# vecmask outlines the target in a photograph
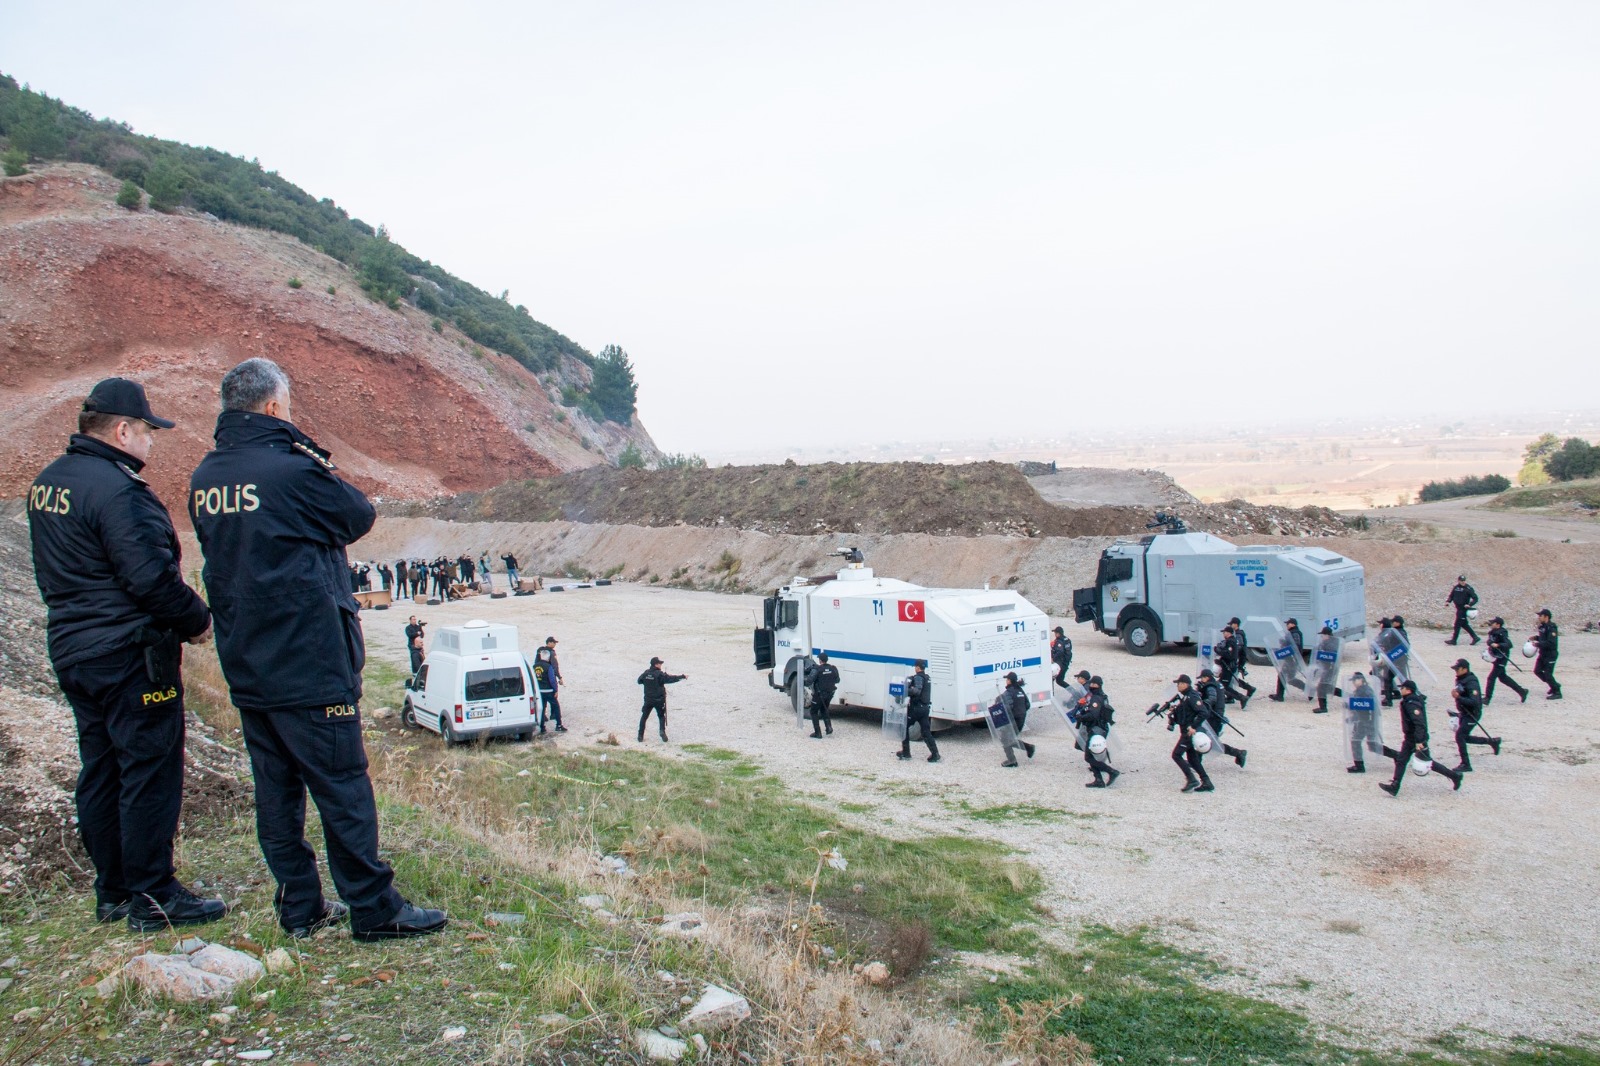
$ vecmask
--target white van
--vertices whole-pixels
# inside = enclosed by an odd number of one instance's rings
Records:
[[[538,725],[538,694],[529,665],[519,649],[517,627],[475,619],[463,625],[443,627],[434,636],[428,655],[414,678],[408,680],[402,720],[406,726],[436,731],[450,744],[503,735],[526,739]]]

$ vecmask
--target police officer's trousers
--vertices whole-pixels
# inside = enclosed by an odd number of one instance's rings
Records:
[[[1554,670],[1556,661],[1556,657],[1548,657],[1541,652],[1536,660],[1533,675],[1548,685],[1550,694],[1561,694],[1561,687],[1554,677]]]
[[[638,741],[643,741],[645,729],[653,710],[658,716],[659,731],[662,740],[666,741],[667,711],[665,697],[658,700],[645,699],[642,707],[638,730]]]
[[[182,684],[160,688],[149,682],[141,649],[128,648],[57,671],[63,692],[74,712],[82,764],[75,792],[80,836],[96,870],[97,902],[121,903],[137,892],[162,898],[173,882],[173,840],[177,830],[182,796],[185,727]]]
[[[541,732],[545,731],[547,720],[559,728],[563,726],[560,706],[557,691],[552,689],[545,689],[541,687],[539,691],[540,699],[540,728]],[[662,721],[664,726],[665,718],[663,709]]]
[[[1472,645],[1478,643],[1480,639],[1470,625],[1466,611],[1462,609],[1458,609],[1455,614],[1454,627],[1449,643],[1457,643],[1460,633],[1464,630],[1471,639]]]
[[[405,903],[392,885],[393,871],[378,855],[378,821],[357,706],[337,705],[271,712],[240,710],[242,730],[251,759],[254,780],[258,839],[269,867],[279,885],[279,920],[285,928],[307,925],[321,917],[324,899],[314,851],[305,839],[306,795],[308,790],[322,819],[328,866],[339,895],[350,907],[352,926],[358,929],[386,924]]]
[[[930,758],[939,756],[938,749],[931,726],[931,712],[929,708],[909,709],[902,746],[902,753],[909,758],[912,726],[917,726],[920,731],[920,739],[928,746]]]
[[[1497,682],[1502,682],[1509,688],[1518,693],[1520,698],[1525,700],[1528,690],[1516,682],[1506,671],[1506,662],[1497,660],[1487,678],[1484,693],[1484,700],[1486,704],[1492,701]]]

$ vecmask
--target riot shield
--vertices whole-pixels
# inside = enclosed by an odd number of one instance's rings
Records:
[[[796,655],[790,659],[785,671],[789,679],[788,692],[797,725],[800,729],[807,729],[807,713],[809,701],[809,688],[805,680],[812,661],[808,656]],[[789,670],[789,666],[793,667],[792,675]]]
[[[1437,677],[1422,658],[1404,630],[1398,630],[1407,647],[1407,653],[1410,667],[1412,671],[1411,679],[1420,683],[1420,679],[1424,677],[1431,683],[1436,685],[1440,682]]]
[[[1343,743],[1341,758],[1348,757],[1353,764],[1364,764],[1369,756],[1380,756],[1384,750],[1381,729],[1382,714],[1379,709],[1378,695],[1371,684],[1364,679],[1352,680],[1347,691],[1342,733]]]
[[[1384,666],[1393,673],[1397,683],[1410,680],[1416,682],[1418,670],[1430,680],[1437,683],[1437,679],[1416,654],[1405,634],[1397,628],[1381,629],[1377,639],[1380,656]]]
[[[907,736],[906,684],[902,681],[888,684],[888,698],[885,702],[882,717],[882,730],[885,737],[898,744],[904,742]]]
[[[1062,688],[1062,693],[1054,697],[1052,701],[1075,739],[1075,747],[1079,750],[1083,750],[1087,739],[1087,731],[1077,720],[1078,711],[1087,697],[1087,690],[1073,681],[1068,681]]]
[[[1311,690],[1305,678],[1305,664],[1299,648],[1285,624],[1275,618],[1252,616],[1248,620],[1250,625],[1265,636],[1264,645],[1286,693],[1291,689],[1309,694]]]
[[[1006,706],[1003,696],[997,696],[989,703],[985,713],[985,720],[992,738],[1002,747],[1008,758],[1012,758],[1014,750],[1019,744],[1013,720]]]
[[[1341,691],[1338,687],[1338,673],[1341,651],[1339,639],[1332,635],[1319,635],[1306,670],[1305,694],[1308,699],[1326,699],[1331,695],[1336,695]]]
[[[1196,621],[1196,646],[1197,660],[1194,673],[1197,677],[1200,671],[1208,668],[1220,674],[1217,651],[1221,636],[1220,626],[1209,616],[1200,616]]]

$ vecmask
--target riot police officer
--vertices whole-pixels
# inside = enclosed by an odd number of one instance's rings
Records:
[[[643,743],[645,728],[653,711],[657,715],[659,735],[662,742],[668,742],[667,727],[667,699],[666,686],[686,679],[686,675],[674,675],[663,670],[664,661],[658,657],[652,657],[647,670],[638,676],[637,683],[643,686],[644,698],[638,730],[638,742]]]
[[[1184,773],[1187,782],[1181,792],[1214,792],[1214,787],[1203,766],[1203,755],[1195,746],[1194,737],[1202,730],[1205,719],[1204,707],[1197,693],[1193,691],[1191,677],[1184,673],[1175,680],[1178,693],[1168,704],[1169,730],[1177,731],[1178,737],[1171,754],[1172,759]]]
[[[1500,754],[1501,738],[1488,736],[1486,732],[1481,736],[1474,736],[1471,731],[1481,723],[1483,703],[1479,682],[1466,659],[1458,659],[1454,665],[1456,680],[1452,693],[1455,703],[1455,739],[1458,750],[1459,762],[1455,769],[1458,773],[1473,772],[1467,746],[1471,744],[1489,746],[1495,755]]]
[[[1057,626],[1053,629],[1054,636],[1051,643],[1051,661],[1056,670],[1054,685],[1066,687],[1067,671],[1070,667],[1073,652],[1072,641],[1066,637],[1063,627]]]
[[[1549,608],[1538,611],[1538,628],[1533,640],[1538,651],[1534,669],[1534,676],[1545,682],[1549,688],[1546,698],[1552,700],[1563,699],[1561,686],[1554,676],[1555,664],[1559,657],[1559,632]]]
[[[1082,730],[1082,746],[1085,760],[1093,774],[1093,780],[1084,787],[1097,788],[1109,787],[1122,773],[1112,767],[1107,757],[1109,753],[1105,746],[1096,744],[1096,737],[1109,742],[1111,729],[1114,725],[1114,710],[1103,688],[1103,681],[1100,677],[1088,675],[1086,670],[1077,675],[1085,683],[1087,692],[1076,712],[1076,723]],[[1094,751],[1097,746],[1101,747],[1101,752]]]
[[[1399,750],[1384,748],[1382,752],[1394,761],[1394,775],[1391,782],[1379,784],[1380,789],[1397,798],[1406,768],[1413,758],[1425,759],[1431,763],[1432,770],[1452,781],[1455,791],[1460,789],[1463,778],[1462,774],[1433,760],[1429,748],[1429,732],[1426,717],[1426,697],[1419,692],[1414,681],[1408,679],[1400,682],[1401,714],[1403,736]]]
[[[1239,768],[1244,768],[1249,752],[1245,749],[1234,747],[1222,741],[1223,730],[1228,726],[1226,714],[1226,701],[1211,669],[1207,668],[1201,671],[1194,686],[1204,708],[1207,728],[1215,745],[1219,745],[1224,754],[1233,758]]]
[[[73,710],[82,762],[75,793],[79,834],[95,868],[96,916],[101,923],[123,919],[137,932],[212,921],[227,913],[223,901],[197,898],[174,877],[173,846],[182,800],[185,725],[180,644],[205,644],[212,636],[207,604],[181,579],[179,544],[167,510],[140,475],[154,443],[154,431],[175,426],[152,412],[141,384],[112,377],[95,384],[84,404],[65,454],[46,467],[29,489],[28,514],[36,581],[47,609],[48,650],[63,693]]]
[[[1246,648],[1238,630],[1231,622],[1223,627],[1222,636],[1218,642],[1216,651],[1218,667],[1221,672],[1218,680],[1227,702],[1238,702],[1241,710],[1245,709],[1250,698],[1254,696],[1257,688],[1242,680],[1246,659]],[[1233,687],[1237,678],[1239,687],[1247,690],[1242,694]]]
[[[1444,643],[1455,646],[1463,629],[1471,639],[1471,645],[1476,645],[1481,639],[1469,625],[1468,611],[1479,603],[1478,595],[1463,573],[1447,595],[1447,602],[1454,606],[1455,613],[1454,626],[1451,638]]]
[[[914,724],[920,728],[920,738],[927,746],[930,752],[927,762],[934,763],[941,761],[931,727],[931,682],[926,673],[926,660],[917,659],[914,664],[914,672],[907,680],[907,719],[901,748],[897,754],[898,759],[905,760],[911,759],[910,748],[911,729]]]
[[[1303,663],[1303,634],[1298,625],[1297,618],[1287,618],[1284,624],[1289,637],[1293,644],[1295,654],[1300,655]],[[1274,702],[1285,702],[1285,684],[1284,675],[1280,672],[1275,691],[1268,699]]]
[[[811,685],[813,693],[810,714],[813,724],[812,738],[821,739],[824,735],[822,730],[825,723],[827,736],[833,733],[829,707],[839,684],[840,678],[838,669],[830,663],[826,652],[821,652],[816,663],[807,668],[806,682]]]
[[[1488,706],[1492,701],[1497,681],[1502,682],[1509,688],[1518,693],[1521,702],[1525,703],[1528,695],[1528,689],[1520,685],[1506,673],[1506,668],[1512,661],[1513,641],[1505,627],[1503,619],[1498,616],[1490,620],[1490,628],[1487,635],[1487,649],[1490,654],[1493,668],[1488,676],[1483,703]]]
[[[278,885],[274,903],[281,926],[296,939],[349,918],[354,940],[373,941],[434,933],[447,923],[443,911],[415,907],[394,890],[392,869],[379,855],[378,819],[362,735],[359,708],[364,642],[354,598],[339,580],[347,565],[346,546],[369,532],[376,513],[364,494],[338,476],[328,455],[290,421],[290,384],[272,361],[255,357],[224,375],[214,448],[191,475],[189,512],[206,559],[204,576],[216,624],[219,657],[252,762],[259,843]],[[325,901],[314,852],[303,834],[308,790],[322,817],[330,873],[344,904]]]

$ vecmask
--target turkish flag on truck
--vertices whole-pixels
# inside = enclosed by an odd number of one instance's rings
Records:
[[[924,601],[898,601],[898,621],[924,623],[925,617]]]

